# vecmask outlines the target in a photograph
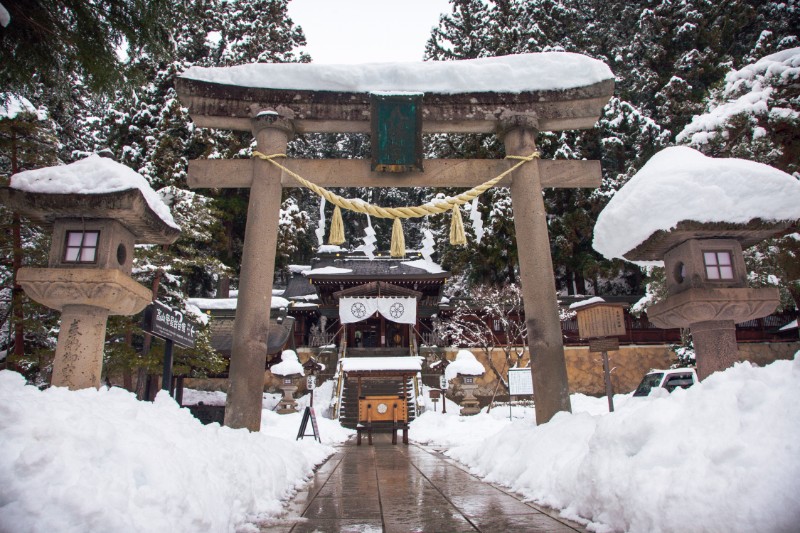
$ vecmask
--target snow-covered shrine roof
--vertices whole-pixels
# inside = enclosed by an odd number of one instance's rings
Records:
[[[730,238],[739,240],[746,247],[795,225],[800,221],[800,181],[786,173],[764,164],[733,158],[710,158],[689,147],[671,147],[661,151],[651,158],[639,172],[617,192],[598,217],[594,232],[593,247],[607,258],[622,258],[644,264],[661,264],[664,252],[688,238]]]
[[[199,126],[250,131],[253,113],[268,108],[293,121],[299,132],[369,132],[369,93],[394,94],[423,93],[423,132],[494,132],[499,121],[528,117],[536,121],[540,130],[561,130],[593,127],[603,107],[613,93],[614,75],[604,62],[579,54],[563,52],[547,52],[467,60],[391,63],[375,63],[356,65],[325,65],[294,63],[253,64],[228,67],[192,67],[179,76],[176,87],[181,101],[187,106],[194,121]]]
[[[402,356],[398,357],[346,357],[341,360],[342,367],[342,371],[347,372],[384,372],[388,371],[409,372],[417,372],[421,371],[422,365],[422,358],[415,356]]]

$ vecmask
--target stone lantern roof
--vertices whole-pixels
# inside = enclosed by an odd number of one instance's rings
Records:
[[[19,212],[33,221],[50,228],[58,218],[110,219],[117,220],[136,236],[136,243],[159,244],[171,244],[179,237],[180,230],[164,221],[150,206],[139,189],[134,189],[96,194],[29,192],[11,188],[1,188],[0,198],[10,208]]]
[[[685,220],[680,222],[673,228],[669,230],[657,230],[648,237],[636,247],[623,253],[623,258],[630,261],[661,261],[668,251],[691,239],[730,239],[738,241],[743,249],[750,247],[765,239],[790,233],[797,229],[795,224],[791,221],[767,221],[755,219],[747,223],[703,222],[691,220]]]
[[[663,150],[651,158],[643,168],[615,194],[598,218],[594,233],[593,247],[607,258],[620,258],[637,262],[661,262],[668,251],[689,240],[728,239],[737,241],[743,249],[767,238],[796,231],[800,224],[800,181],[786,173],[764,164],[735,158],[719,159],[708,157],[688,147],[672,147]]]

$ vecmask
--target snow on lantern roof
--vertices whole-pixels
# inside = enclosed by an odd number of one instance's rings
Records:
[[[343,372],[395,371],[404,371],[417,372],[421,371],[422,365],[422,358],[417,356],[401,356],[399,357],[348,357],[341,360]]]
[[[138,189],[153,212],[167,225],[174,229],[181,229],[174,221],[169,208],[151,187],[145,178],[130,168],[107,158],[93,154],[88,157],[67,165],[54,166],[17,173],[11,177],[10,188],[25,192],[58,195],[77,194],[98,195]]]
[[[225,67],[192,67],[179,76],[183,78],[220,84],[269,89],[351,92],[362,93],[384,91],[422,92],[444,94],[458,94],[478,92],[511,93],[578,88],[615,78],[606,63],[580,54],[564,52],[545,52],[466,60],[338,65],[291,63],[264,63]]]
[[[663,249],[642,251],[637,248],[657,234],[684,228],[695,231],[696,239],[707,233],[711,236],[737,238],[735,227],[747,228],[759,233],[760,237],[749,241],[744,238],[743,246],[751,245],[796,223],[800,218],[800,181],[786,173],[764,164],[734,158],[714,159],[688,147],[670,147],[654,155],[636,175],[618,191],[599,215],[594,232],[593,247],[607,258],[623,258],[641,264],[662,265]]]
[[[445,377],[448,382],[458,375],[478,376],[485,374],[485,367],[476,359],[474,354],[468,350],[459,350],[454,361],[453,361],[445,368]]]
[[[281,358],[281,362],[270,367],[271,374],[282,376],[287,376],[299,374],[303,374],[304,370],[298,359],[298,357],[295,351],[288,349],[282,351]]]

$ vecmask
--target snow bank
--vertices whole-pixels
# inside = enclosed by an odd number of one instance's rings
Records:
[[[109,531],[233,532],[241,524],[274,516],[281,511],[281,500],[289,496],[334,449],[305,440],[301,443],[289,442],[261,434],[212,425],[204,426],[162,392],[154,403],[137,401],[133,395],[119,388],[73,391],[62,388],[39,389],[25,385],[22,376],[5,370],[0,375],[0,476],[0,530],[18,533]]]
[[[800,219],[800,181],[786,173],[761,163],[739,159],[713,159],[689,147],[670,147],[654,155],[636,175],[614,195],[598,217],[594,232],[593,247],[608,259],[621,258],[657,231],[673,229],[679,221],[745,223],[757,218],[773,221]],[[663,262],[642,262],[659,264]]]
[[[401,91],[452,94],[479,92],[517,93],[527,91],[561,90],[586,86],[614,78],[613,74],[605,63],[580,54],[564,52],[546,52],[454,61],[433,61],[414,63],[373,63],[357,65],[335,65],[292,63],[252,64],[229,67],[191,67],[179,77],[228,85],[274,89],[354,92]]]
[[[534,428],[530,422],[513,422],[497,433],[488,423],[469,430],[486,437],[449,450],[447,454],[469,466],[476,475],[507,486],[544,505],[561,508],[564,516],[593,521],[591,528],[598,531],[664,532],[681,531],[749,531],[794,532],[800,519],[800,412],[796,408],[800,399],[800,357],[792,361],[778,361],[762,369],[745,363],[715,374],[692,388],[644,398],[631,398],[615,412],[601,415],[559,413],[548,423]],[[412,438],[418,438],[420,432],[411,431]]]
[[[165,223],[174,228],[180,229],[173,218],[169,208],[151,187],[145,178],[130,168],[112,160],[93,154],[86,158],[67,165],[54,166],[17,173],[11,177],[10,188],[36,193],[61,194],[101,194],[134,189],[139,189],[150,207]]]
[[[456,377],[458,374],[472,376],[477,376],[485,374],[485,369],[481,363],[477,361],[473,353],[468,350],[459,350],[454,361],[449,364],[445,370],[445,377],[448,382]]]
[[[281,376],[287,376],[299,374],[304,374],[304,370],[298,359],[297,353],[292,350],[288,349],[282,351],[281,358],[281,362],[271,367],[270,370],[273,374]]]

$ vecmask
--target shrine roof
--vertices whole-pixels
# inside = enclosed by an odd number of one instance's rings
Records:
[[[271,109],[295,123],[298,132],[356,132],[369,130],[369,93],[392,94],[423,93],[423,131],[495,132],[498,121],[523,115],[535,117],[541,130],[592,128],[603,107],[613,93],[614,75],[604,62],[579,54],[561,51],[453,61],[440,61],[346,65],[325,65],[294,63],[253,64],[228,67],[192,67],[178,77],[176,87],[182,103],[188,107],[195,123],[204,127],[251,130],[250,120],[263,110]]]
[[[394,278],[439,279],[443,280],[449,276],[449,272],[439,269],[438,273],[432,268],[423,268],[415,266],[413,261],[407,261],[400,259],[376,258],[371,260],[366,258],[341,258],[333,260],[332,264],[316,265],[310,270],[302,272],[304,276],[313,280],[340,279],[390,279]]]

